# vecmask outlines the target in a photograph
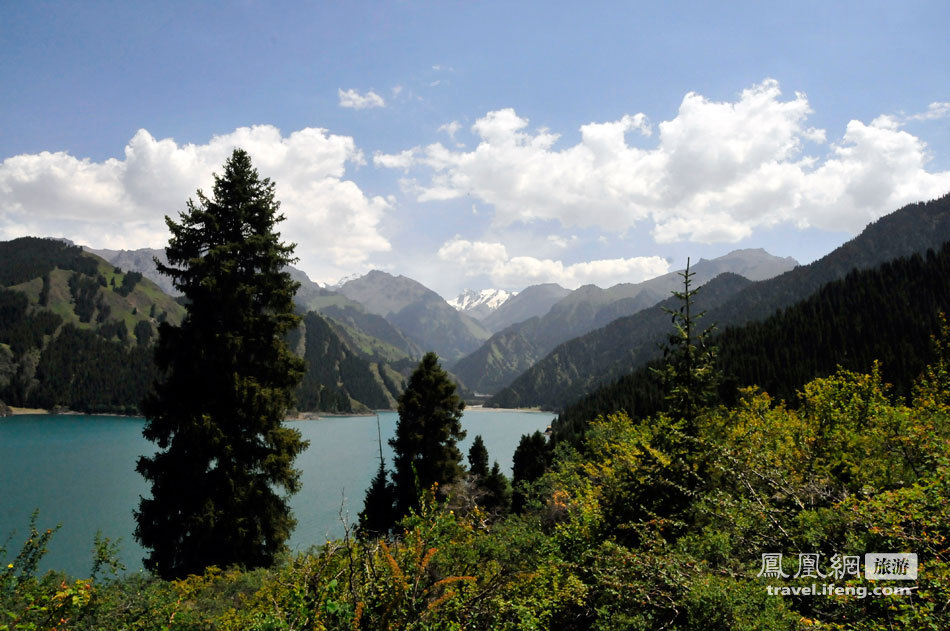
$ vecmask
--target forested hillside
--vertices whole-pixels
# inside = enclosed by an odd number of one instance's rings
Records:
[[[939,248],[950,239],[950,194],[936,200],[909,205],[888,215],[869,225],[860,235],[813,263],[798,267],[772,279],[752,283],[727,301],[715,306],[708,305],[707,323],[716,323],[722,328],[762,319],[811,295],[826,283],[843,278],[853,269],[866,269],[896,258]],[[503,407],[540,406],[550,409],[559,409],[601,384],[618,378],[660,354],[657,344],[668,329],[668,321],[657,306],[648,311],[615,321],[609,328],[590,333],[557,348],[496,395],[489,404]]]
[[[793,407],[797,402],[797,393],[808,380],[833,373],[838,367],[859,372],[869,372],[875,359],[881,361],[881,374],[896,396],[906,397],[932,355],[931,336],[940,330],[939,313],[950,314],[950,242],[939,250],[897,259],[872,269],[851,272],[844,279],[827,284],[809,298],[774,314],[765,320],[727,328],[712,339],[718,350],[718,364],[725,378],[720,392],[726,402],[734,400],[737,387],[756,385]],[[659,364],[654,362],[587,396],[567,408],[552,425],[557,439],[577,439],[590,419],[622,409],[635,418],[647,418],[662,408],[663,401],[659,383],[651,369]],[[705,326],[711,323],[704,318],[700,323]]]
[[[302,353],[305,363],[305,373],[297,392],[297,406],[299,410],[338,413],[366,412],[372,409],[388,409],[394,407],[396,399],[404,387],[405,377],[389,363],[381,361],[372,361],[359,355],[337,333],[331,323],[317,313],[308,311],[300,326],[291,336],[290,347]],[[405,372],[414,364],[407,357],[395,363]]]
[[[461,378],[479,392],[494,394],[513,383],[518,376],[528,370],[560,344],[606,325],[621,317],[637,313],[662,301],[677,287],[678,276],[675,271],[638,283],[621,283],[605,289],[592,285],[585,285],[575,290],[556,303],[542,316],[514,324],[494,335],[475,351],[458,362],[454,368]],[[731,272],[754,280],[768,278],[794,268],[797,263],[794,259],[773,256],[759,248],[734,251],[711,260],[701,259],[694,267],[697,283],[705,283],[725,272]],[[566,384],[558,381],[558,388]]]
[[[160,322],[180,323],[185,309],[139,272],[127,272],[80,248],[59,240],[26,238],[0,243],[0,402],[15,406],[95,412],[138,413],[138,405],[156,377],[152,348]],[[355,413],[378,409],[391,409],[423,350],[382,316],[367,312],[343,295],[311,284],[305,286],[302,297],[325,313],[308,312],[288,342],[306,361],[307,372],[298,390],[297,409],[303,412]],[[140,265],[151,251],[136,251]],[[130,253],[118,251],[111,254],[130,258]]]
[[[489,405],[501,407],[520,407],[539,404],[550,409],[560,409],[595,388],[601,383],[629,372],[631,366],[636,366],[655,358],[670,326],[670,317],[664,309],[676,308],[676,298],[668,298],[659,304],[629,317],[618,319],[606,326],[562,344],[528,370],[510,386],[491,399]],[[749,286],[752,282],[735,274],[725,273],[705,284],[698,295],[696,304],[698,309],[711,310],[721,305]]]
[[[0,388],[0,398],[11,405],[52,409],[58,407],[87,412],[134,412],[155,375],[150,347],[160,321],[180,322],[184,309],[139,272],[127,272],[58,239],[23,238],[0,243]]]

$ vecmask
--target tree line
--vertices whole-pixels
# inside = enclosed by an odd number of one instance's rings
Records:
[[[756,384],[793,407],[797,405],[799,389],[810,380],[833,372],[839,367],[855,371],[868,371],[874,360],[881,360],[882,374],[897,395],[908,396],[930,355],[930,336],[938,330],[938,313],[950,311],[950,242],[938,250],[896,259],[872,269],[854,270],[841,280],[826,284],[811,297],[779,311],[765,320],[728,328],[714,336],[711,343],[719,347],[718,368],[723,374],[720,397],[726,402],[735,401],[740,387]],[[664,401],[653,371],[664,364],[659,359],[595,391],[567,407],[553,423],[555,439],[578,442],[589,419],[622,409],[638,420],[659,412]]]

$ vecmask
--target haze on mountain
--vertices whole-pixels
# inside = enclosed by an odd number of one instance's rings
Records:
[[[940,358],[941,351],[935,345],[950,309],[950,241],[938,249],[893,259],[872,268],[851,271],[843,278],[826,284],[807,298],[765,318],[713,333],[709,343],[717,348],[715,365],[723,378],[718,387],[721,400],[729,406],[737,399],[738,387],[755,386],[789,407],[799,407],[802,388],[811,381],[844,370],[867,374],[879,371],[890,394],[898,400],[908,400],[926,365]],[[552,425],[554,440],[576,444],[589,425],[590,420],[622,409],[634,419],[648,418],[661,410],[666,403],[654,371],[661,368],[663,359],[655,359],[618,379],[595,390],[566,407]]]
[[[908,205],[868,225],[858,236],[808,265],[800,266],[771,279],[744,284],[726,276],[706,285],[698,294],[697,309],[707,309],[703,324],[723,328],[765,319],[774,313],[810,296],[826,284],[843,278],[851,271],[871,268],[896,258],[938,249],[950,238],[950,194],[935,200]],[[664,303],[623,318],[558,346],[493,397],[489,404],[502,407],[520,407],[541,406],[548,409],[559,409],[601,385],[617,379],[658,356],[660,346],[669,331],[669,317],[662,307],[678,308],[676,299],[667,299]],[[456,369],[463,375],[464,361]]]
[[[678,288],[679,276],[675,271],[640,283],[622,283],[605,289],[592,285],[585,285],[570,293],[553,305],[547,313],[512,325],[496,333],[478,349],[458,362],[453,368],[463,381],[478,393],[493,394],[505,387],[561,343],[603,326],[620,317],[634,313],[651,306],[668,297],[672,291]],[[693,268],[695,282],[700,285],[727,271],[758,279],[767,278],[795,267],[798,263],[791,257],[775,257],[760,249],[746,249],[734,251],[712,260],[700,259]]]
[[[555,283],[546,283],[530,286],[510,298],[482,321],[482,325],[494,334],[513,324],[544,315],[550,311],[551,307],[569,294],[571,290],[566,289]]]
[[[382,316],[424,349],[435,351],[448,366],[476,348],[490,336],[489,332],[473,318],[452,308],[440,295],[417,282],[404,276],[396,276],[374,269],[362,277],[348,281],[339,287],[339,292],[348,298],[361,304],[368,312]]]

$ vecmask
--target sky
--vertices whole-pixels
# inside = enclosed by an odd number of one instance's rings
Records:
[[[909,203],[950,193],[950,4],[943,2],[415,2],[245,2],[0,2],[0,240],[27,235],[62,237],[96,248],[165,247],[165,215],[175,219],[198,189],[207,191],[234,147],[246,148],[261,176],[273,179],[285,218],[278,228],[296,246],[297,266],[324,285],[377,268],[416,279],[450,299],[466,288],[519,290],[531,284],[554,281],[566,287],[637,282],[739,248],[757,248],[810,263],[860,232],[870,222]]]

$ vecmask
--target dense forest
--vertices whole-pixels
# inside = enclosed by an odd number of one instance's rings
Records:
[[[126,273],[64,241],[28,237],[0,243],[0,280],[4,286],[0,290],[0,399],[10,405],[50,409],[68,409],[83,412],[134,413],[156,375],[150,345],[161,321],[179,322],[183,312],[181,306],[136,272]]]
[[[706,295],[699,293],[700,307],[709,311],[708,320],[724,328],[765,319],[777,311],[809,297],[826,284],[843,278],[854,269],[869,269],[896,258],[938,249],[950,239],[950,194],[928,202],[908,205],[868,225],[861,234],[818,260],[767,280],[751,283],[744,287],[709,284]],[[546,409],[559,410],[600,386],[617,379],[659,355],[658,346],[669,327],[663,307],[669,308],[672,303],[668,302],[614,321],[608,326],[563,344],[522,374],[507,388],[493,397],[490,404],[503,407],[540,406]]]
[[[385,364],[371,362],[361,357],[342,341],[328,321],[321,314],[310,311],[304,317],[301,327],[291,334],[290,347],[299,349],[303,344],[303,356],[306,366],[303,379],[297,390],[297,405],[300,410],[315,410],[334,413],[365,412],[372,409],[389,409],[401,390],[405,378]]]
[[[950,313],[950,242],[937,251],[894,260],[872,269],[851,272],[842,280],[829,283],[807,299],[777,312],[765,320],[727,329],[712,338],[718,349],[718,365],[724,376],[722,395],[726,401],[735,401],[737,387],[757,385],[794,407],[798,400],[797,393],[809,380],[832,373],[839,367],[855,371],[869,371],[876,359],[882,363],[882,374],[896,396],[907,397],[930,355],[930,336],[938,331],[939,313]],[[599,389],[566,408],[553,424],[555,438],[576,441],[590,419],[622,409],[638,420],[655,414],[662,407],[662,397],[654,373],[658,359],[611,384]],[[708,318],[701,321],[706,326],[713,324]]]

